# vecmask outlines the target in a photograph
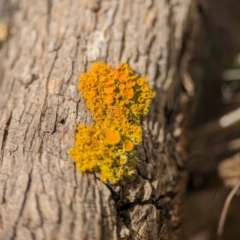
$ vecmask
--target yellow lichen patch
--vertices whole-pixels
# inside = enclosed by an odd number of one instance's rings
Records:
[[[111,130],[113,131],[109,131],[107,134],[107,140],[109,144],[116,144],[120,142],[121,141],[121,137],[118,131],[116,130]]]
[[[146,77],[142,77],[131,70],[130,66],[126,63],[119,64],[116,69],[112,69],[109,65],[101,62],[93,64],[91,70],[81,75],[78,87],[84,98],[87,106],[91,111],[94,122],[91,126],[78,125],[77,132],[75,138],[75,146],[68,152],[76,165],[77,170],[83,172],[99,172],[102,181],[107,182],[116,183],[134,174],[137,162],[137,153],[135,149],[136,145],[141,144],[142,138],[142,128],[140,124],[140,117],[147,114],[151,101],[154,96],[153,92],[147,83]]]

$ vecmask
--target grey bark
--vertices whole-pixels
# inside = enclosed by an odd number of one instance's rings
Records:
[[[192,7],[191,0],[151,0],[115,1],[79,0],[66,1],[54,0],[48,1],[27,0],[23,1],[12,1],[13,14],[10,23],[10,39],[5,43],[0,52],[2,75],[0,94],[1,98],[0,107],[1,116],[0,121],[0,240],[19,239],[34,239],[38,240],[63,239],[89,240],[100,239],[180,239],[182,198],[184,191],[184,179],[179,168],[183,162],[176,152],[176,142],[173,135],[181,95],[180,86],[186,60],[186,33]],[[88,70],[92,63],[99,60],[107,62],[114,67],[121,62],[129,62],[132,68],[139,73],[147,75],[150,84],[157,93],[148,116],[143,120],[144,132],[143,146],[139,147],[139,156],[140,162],[135,176],[122,185],[113,186],[100,181],[97,174],[82,174],[75,171],[75,167],[67,152],[73,146],[76,127],[79,123],[87,124],[91,122],[91,114],[86,108],[84,101],[76,88],[80,74]]]

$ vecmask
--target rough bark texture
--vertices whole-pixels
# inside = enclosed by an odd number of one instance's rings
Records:
[[[11,37],[1,50],[0,55],[3,79],[1,84],[0,123],[0,240],[15,239],[67,239],[83,240],[88,239],[179,239],[181,199],[177,193],[182,193],[184,188],[176,182],[182,181],[178,169],[182,162],[176,153],[176,145],[173,135],[175,119],[179,108],[180,92],[180,72],[182,56],[185,50],[183,40],[191,6],[190,0],[174,0],[170,1],[158,0],[128,0],[112,1],[82,0],[62,1],[58,0],[42,1],[25,0],[12,2],[13,14],[11,21]],[[100,182],[96,174],[82,174],[75,171],[74,165],[67,153],[74,142],[74,134],[78,123],[91,123],[91,115],[76,87],[80,73],[87,71],[93,61],[104,61],[114,66],[121,62],[129,62],[132,68],[141,74],[146,74],[151,85],[157,94],[148,117],[143,121],[144,129],[143,147],[139,147],[139,164],[137,174],[123,185],[113,186]]]

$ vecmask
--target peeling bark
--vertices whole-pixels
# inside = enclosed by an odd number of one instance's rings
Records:
[[[190,17],[189,11],[192,7],[191,0],[179,1],[150,0],[116,1],[78,0],[66,1],[55,0],[47,1],[12,1],[14,11],[11,21],[11,37],[1,50],[0,55],[3,79],[0,91],[1,100],[0,105],[1,116],[0,123],[0,240],[17,239],[74,239],[78,240],[91,239],[180,239],[182,198],[184,191],[184,178],[180,170],[182,162],[176,151],[176,141],[173,135],[175,128],[175,121],[180,108],[181,84],[181,62],[186,51],[186,27]],[[129,62],[131,67],[139,73],[147,75],[150,84],[156,93],[149,115],[143,120],[144,132],[143,144],[139,149],[139,163],[136,175],[123,185],[114,186],[102,183],[96,174],[82,174],[75,171],[75,167],[67,152],[73,146],[76,127],[79,123],[88,124],[92,122],[91,115],[76,87],[80,73],[87,71],[93,61],[104,61],[115,67],[119,62]]]

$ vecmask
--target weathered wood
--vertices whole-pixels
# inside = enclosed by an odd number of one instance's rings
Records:
[[[180,91],[180,72],[182,56],[187,47],[182,44],[191,6],[191,0],[180,1],[148,0],[119,1],[75,0],[70,1],[50,0],[36,1],[14,1],[14,11],[11,21],[11,36],[0,52],[3,80],[0,91],[1,100],[0,105],[0,144],[1,148],[0,169],[0,240],[15,239],[74,239],[78,240],[91,239],[179,239],[181,196],[184,190],[178,170],[182,160],[176,154],[176,145],[173,135],[175,118],[179,109]],[[114,66],[121,62],[127,61],[135,71],[148,76],[149,82],[157,94],[149,114],[143,121],[144,131],[143,147],[139,147],[139,163],[137,175],[120,186],[113,186],[102,183],[95,174],[85,174],[77,173],[73,163],[67,154],[74,141],[74,134],[78,123],[90,124],[92,120],[90,112],[86,109],[84,101],[76,88],[80,73],[85,72],[93,61],[104,61]],[[176,195],[179,190],[181,195]]]

